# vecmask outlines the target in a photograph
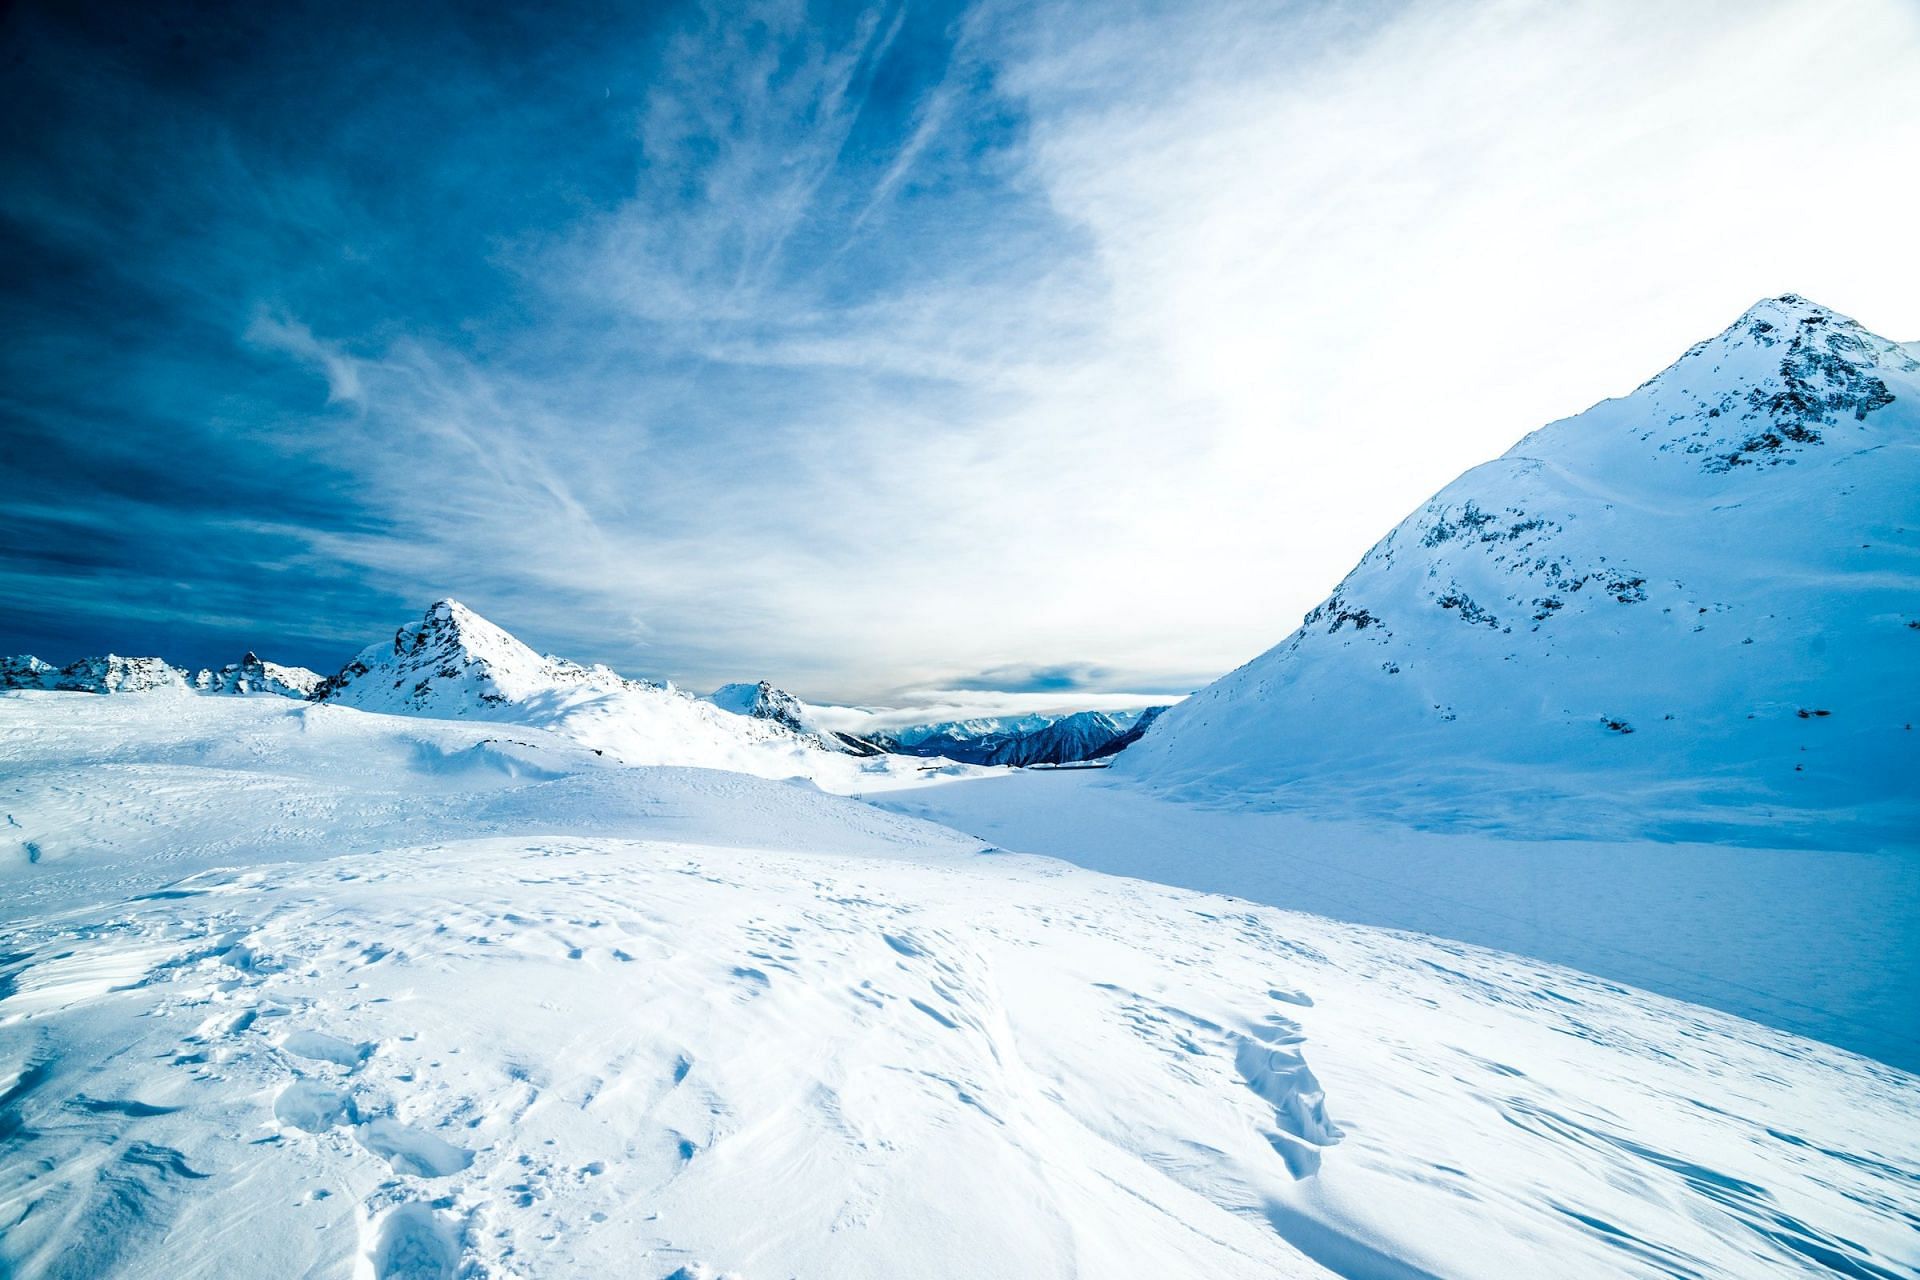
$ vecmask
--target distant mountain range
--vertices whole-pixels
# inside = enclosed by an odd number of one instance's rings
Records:
[[[1849,842],[1910,838],[1920,824],[1920,362],[1916,354],[1809,300],[1790,295],[1763,301],[1632,393],[1536,431],[1499,458],[1465,473],[1389,532],[1284,642],[1170,710],[1117,767],[1143,784],[1200,798],[1226,795],[1273,805],[1322,804],[1449,824],[1500,824],[1518,831],[1718,836],[1741,824],[1764,839],[1828,841],[1833,821],[1850,825]]]
[[[191,675],[155,657],[123,657],[115,654],[81,659],[61,669],[30,655],[0,658],[0,689],[39,689],[107,694],[172,689],[231,694],[268,693],[304,698],[310,696],[322,680],[318,674],[303,668],[264,663],[250,651],[237,663]]]
[[[984,765],[1026,766],[1094,761],[1113,755],[1135,741],[1166,707],[1151,707],[1133,711],[1108,712],[1096,711],[955,721],[916,727],[895,733],[875,733],[872,740],[891,752],[927,757],[935,756]]]
[[[588,666],[540,653],[455,600],[441,600],[386,640],[368,646],[331,676],[263,661],[250,651],[239,662],[192,675],[155,657],[92,657],[59,669],[33,656],[0,659],[0,688],[58,690],[111,694],[165,690],[230,695],[268,694],[391,714],[515,722],[560,730],[591,747],[630,762],[705,765],[773,776],[811,776],[822,769],[855,768],[854,760],[899,756],[983,764],[1063,763],[1109,755],[1137,735],[1141,712],[1022,716],[1016,721],[960,721],[909,730],[910,743],[887,735],[865,737],[827,727],[817,709],[766,681],[730,684],[701,699],[664,684],[624,677],[604,666]]]
[[[455,601],[442,601],[326,678],[256,657],[191,675],[156,658],[108,655],[57,668],[32,656],[0,660],[0,687],[119,693],[168,689],[297,697],[372,711],[556,725],[594,748],[637,762],[702,764],[789,777],[891,755],[1014,767],[1099,760],[1126,749],[1116,775],[1200,800],[1218,796],[1532,832],[1827,841],[1842,823],[1852,842],[1908,838],[1920,819],[1920,367],[1916,353],[1802,297],[1768,298],[1630,394],[1539,430],[1449,485],[1382,538],[1289,639],[1174,708],[987,717],[854,732],[768,681],[727,685],[704,698],[536,652]]]

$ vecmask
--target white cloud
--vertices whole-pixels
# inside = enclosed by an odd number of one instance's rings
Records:
[[[1204,3],[1142,6],[983,8],[860,192],[836,188],[875,62],[900,31],[899,12],[874,17],[829,49],[792,6],[774,6],[759,44],[717,19],[677,42],[639,131],[648,160],[687,180],[685,204],[637,198],[518,259],[523,275],[563,302],[611,310],[590,345],[522,366],[414,343],[354,361],[289,320],[260,320],[252,337],[318,364],[334,399],[362,411],[368,489],[394,516],[387,534],[336,536],[337,549],[400,580],[430,577],[542,640],[699,686],[763,674],[815,698],[858,699],[988,669],[1081,662],[1127,675],[1225,670],[1282,638],[1378,535],[1435,489],[1544,422],[1630,388],[1763,295],[1794,289],[1898,338],[1920,333],[1920,265],[1907,224],[1920,200],[1920,11],[1902,0],[1481,3],[1370,9]],[[959,93],[988,75],[1025,115],[1025,137],[960,173],[954,159],[994,104]],[[869,264],[884,287],[845,297],[823,283],[824,262]],[[969,179],[1003,193],[984,208],[949,192]],[[897,214],[942,210],[908,242]]]

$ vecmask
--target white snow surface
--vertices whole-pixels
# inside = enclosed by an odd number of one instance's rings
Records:
[[[984,849],[975,839],[797,784],[694,769],[624,767],[555,731],[261,699],[18,693],[0,695],[0,789],[6,808],[0,1022],[0,1274],[42,1276],[633,1276],[856,1277],[1913,1275],[1919,1266],[1920,1079],[1823,1045],[1564,969],[1426,937],[1360,927]]]
[[[1920,987],[1920,859],[1907,850],[1829,850],[1617,839],[1525,839],[1508,832],[1423,829],[1364,816],[1184,803],[1118,780],[1111,770],[1012,773],[877,791],[872,799],[890,810],[951,826],[997,846],[1066,859],[1083,867],[1350,921],[1432,934],[1531,957],[1722,1010],[1858,1052],[1912,1072],[1920,1069],[1920,1026],[1913,995]]]
[[[1180,796],[1405,818],[1419,823],[1501,827],[1519,835],[1707,838],[1845,848],[1914,847],[1920,829],[1920,451],[1920,360],[1830,310],[1791,295],[1764,301],[1631,394],[1532,433],[1502,457],[1466,473],[1387,534],[1288,640],[1175,707],[1116,762],[1115,773]]]

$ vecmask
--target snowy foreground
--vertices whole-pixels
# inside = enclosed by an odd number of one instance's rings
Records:
[[[538,728],[379,715],[283,700],[31,693],[0,696],[4,964],[0,973],[0,1272],[28,1276],[930,1276],[1911,1275],[1920,1267],[1920,1079],[1817,1043],[1565,970],[1472,948],[1113,877],[986,848],[952,831],[796,785],[698,769],[628,768]]]

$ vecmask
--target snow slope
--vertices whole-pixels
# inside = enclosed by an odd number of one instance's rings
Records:
[[[7,859],[0,1006],[0,1271],[21,1276],[669,1276],[1118,1276],[1911,1275],[1919,1265],[1920,1080],[1824,1046],[1544,964],[999,854],[945,831],[798,785],[695,770],[621,767],[553,732],[255,699],[0,694],[0,784],[21,850]]]
[[[1792,295],[1764,301],[1631,394],[1535,432],[1500,458],[1466,473],[1386,535],[1288,640],[1169,711],[1114,769],[1176,794],[1399,815],[1423,822],[1493,826],[1516,833],[1721,838],[1859,848],[1914,843],[1920,824],[1920,492],[1920,361],[1844,317]]]

